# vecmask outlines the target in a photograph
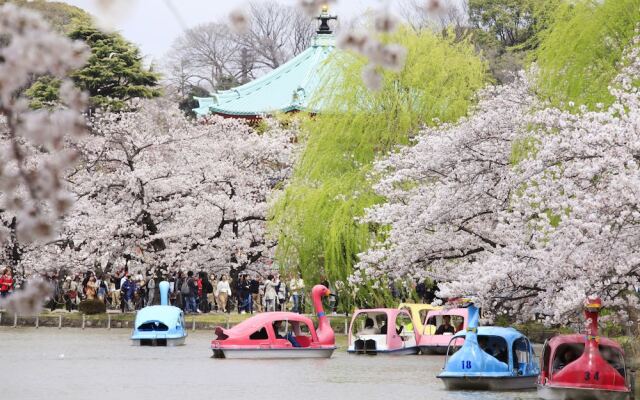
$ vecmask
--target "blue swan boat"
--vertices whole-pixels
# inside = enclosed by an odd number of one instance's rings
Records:
[[[540,370],[534,351],[527,337],[515,329],[499,327],[478,327],[479,314],[477,309],[472,303],[469,307],[469,323],[466,332],[460,332],[453,336],[449,344],[444,367],[442,371],[437,377],[442,380],[446,388],[450,390],[509,390],[534,389]]]
[[[175,346],[184,344],[187,334],[185,327],[184,316],[183,312],[180,308],[168,305],[169,283],[163,280],[159,285],[161,301],[161,305],[148,306],[138,311],[136,315],[134,329],[131,338],[134,345],[165,346]]]

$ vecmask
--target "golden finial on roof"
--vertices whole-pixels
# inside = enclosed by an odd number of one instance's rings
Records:
[[[321,21],[319,29],[317,30],[317,34],[332,34],[332,31],[328,23],[331,20],[336,20],[337,18],[336,16],[332,16],[328,14],[329,7],[326,2],[322,7],[322,11],[320,15],[315,18]]]

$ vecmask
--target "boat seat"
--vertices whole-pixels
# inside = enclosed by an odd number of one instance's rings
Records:
[[[301,347],[309,347],[311,344],[311,338],[307,336],[295,336],[295,338],[300,346]]]

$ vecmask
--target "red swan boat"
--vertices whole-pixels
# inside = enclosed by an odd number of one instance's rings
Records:
[[[538,395],[544,400],[622,400],[631,399],[632,391],[632,379],[631,372],[626,369],[624,358],[624,351],[618,343],[608,338],[601,338],[598,334],[598,316],[602,307],[600,299],[592,299],[587,301],[585,309],[585,315],[589,323],[587,335],[563,335],[557,336],[547,341],[544,346],[541,358],[541,372],[538,382]]]
[[[322,297],[329,296],[330,292],[325,286],[317,285],[312,290],[311,295],[318,320],[318,326],[316,330],[311,319],[303,315],[289,312],[267,312],[252,317],[229,329],[215,327],[216,338],[210,343],[215,358],[241,358],[245,359],[270,358],[329,358],[336,348],[334,333],[322,307]]]

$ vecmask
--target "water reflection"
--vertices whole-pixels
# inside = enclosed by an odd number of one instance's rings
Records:
[[[299,398],[304,399],[354,399],[379,400],[398,399],[508,400],[537,398],[535,391],[514,393],[446,392],[435,376],[443,364],[443,356],[413,356],[393,357],[347,355],[343,349],[335,352],[333,358],[328,360],[228,360],[212,359],[209,347],[211,334],[203,332],[190,333],[186,346],[175,348],[130,347],[129,330],[67,329],[0,328],[0,371],[3,399],[32,399],[55,398],[74,400],[128,398],[140,400],[163,398],[209,398],[218,397],[231,400],[248,396],[262,400]]]

